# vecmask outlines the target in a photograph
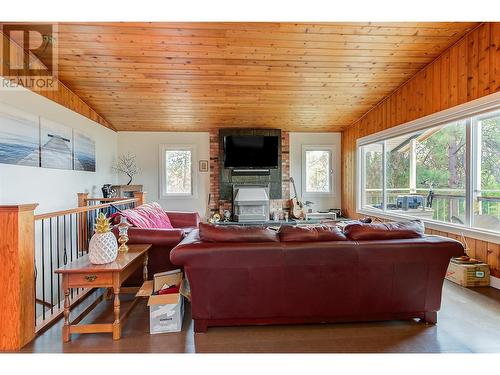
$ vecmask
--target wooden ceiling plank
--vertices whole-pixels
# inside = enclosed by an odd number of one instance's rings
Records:
[[[303,131],[342,130],[416,73],[477,24],[472,22],[404,23],[222,23],[59,23],[59,78],[78,95],[106,117],[118,130],[196,131],[223,126],[279,127],[286,130]]]

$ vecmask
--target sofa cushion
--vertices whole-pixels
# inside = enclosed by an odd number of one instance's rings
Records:
[[[205,242],[249,242],[253,243],[258,242],[279,242],[279,237],[276,231],[265,228],[256,227],[234,226],[233,225],[227,226],[223,226],[201,223],[199,225],[199,235],[201,240]]]
[[[349,239],[357,241],[370,240],[382,240],[403,239],[418,238],[423,236],[425,229],[423,223],[419,220],[412,220],[412,221],[380,223],[355,223],[347,225],[344,229],[344,233]]]
[[[290,226],[286,225],[281,227],[278,233],[281,241],[284,242],[309,242],[332,241],[344,241],[348,239],[346,237],[341,230],[336,227],[322,226]]]

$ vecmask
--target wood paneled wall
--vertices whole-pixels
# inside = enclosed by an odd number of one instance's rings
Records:
[[[355,175],[356,171],[355,156],[357,139],[416,119],[496,92],[500,90],[500,23],[483,23],[469,33],[395,91],[343,132],[342,145],[342,207],[346,215],[356,218],[355,185]],[[497,244],[479,240],[468,239],[469,246],[474,249],[471,255],[489,263],[494,276],[500,277],[500,256]],[[454,234],[439,232],[440,234],[455,238]]]
[[[93,121],[98,123],[112,130],[117,131],[112,124],[111,124],[93,109],[72,91],[59,81],[58,83],[57,90],[53,91],[45,91],[33,89],[33,91],[63,106],[88,118]]]
[[[467,254],[471,257],[478,259],[490,265],[491,275],[496,277],[500,277],[500,244],[489,242],[469,237],[462,238],[462,236],[452,233],[435,230],[427,228],[425,233],[429,234],[438,235],[453,238],[465,244],[468,248]],[[465,238],[466,245],[464,242]]]
[[[57,90],[48,90],[40,88],[36,86],[30,88],[30,90],[51,100],[100,124],[115,131],[117,130],[104,118],[59,80],[55,78]],[[21,54],[25,53],[24,52],[21,47],[11,40],[10,44],[11,48],[16,49]],[[0,45],[3,46],[3,42],[6,38],[5,34],[1,34],[2,39]],[[34,64],[39,66],[40,62],[35,60]],[[10,77],[14,82],[16,81],[15,77]],[[28,76],[27,72],[25,76]]]

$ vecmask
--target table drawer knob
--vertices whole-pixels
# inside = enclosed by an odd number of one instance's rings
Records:
[[[96,280],[97,279],[97,275],[86,275],[85,278],[87,281],[92,282]]]

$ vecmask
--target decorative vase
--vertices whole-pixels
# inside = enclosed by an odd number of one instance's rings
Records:
[[[96,221],[95,229],[95,233],[92,237],[89,243],[89,259],[92,264],[104,264],[113,262],[117,258],[118,252],[118,244],[115,235],[110,230],[110,225],[109,221],[103,213],[100,213]]]
[[[111,198],[114,196],[115,192],[115,190],[113,189],[111,184],[104,184],[102,188],[101,188],[103,196],[103,198]]]

